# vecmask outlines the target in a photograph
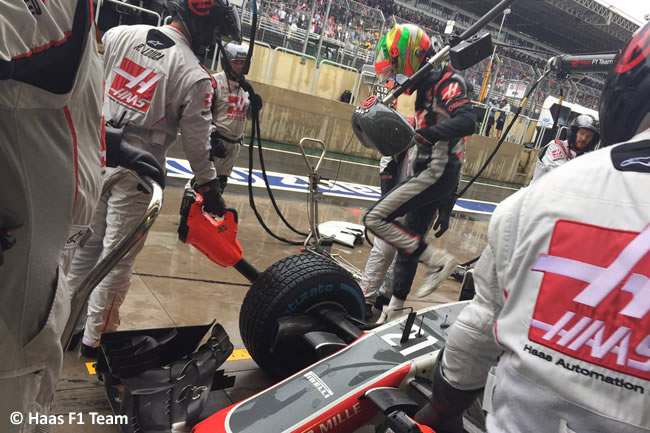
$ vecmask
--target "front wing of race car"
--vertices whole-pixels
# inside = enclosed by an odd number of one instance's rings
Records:
[[[433,307],[418,312],[414,325],[406,339],[404,335],[406,316],[365,333],[355,341],[344,348],[257,394],[216,413],[194,427],[193,433],[252,433],[267,432],[316,433],[351,433],[367,423],[377,412],[377,408],[368,400],[363,398],[364,393],[370,389],[380,387],[395,387],[406,388],[409,382],[416,377],[431,377],[437,353],[445,344],[448,329],[468,302],[457,302]]]

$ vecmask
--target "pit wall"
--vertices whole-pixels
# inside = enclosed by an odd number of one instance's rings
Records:
[[[343,153],[378,160],[381,156],[378,152],[366,148],[358,141],[351,128],[350,120],[355,107],[352,105],[275,86],[252,81],[254,88],[264,99],[264,106],[261,116],[261,127],[262,139],[283,143],[296,144],[304,137],[318,138],[326,143],[330,152]],[[530,150],[520,145],[506,141],[481,177],[497,181],[523,185],[528,184],[534,170],[536,150]],[[463,174],[468,175],[476,174],[496,145],[497,138],[474,135],[468,138],[466,150],[467,154]],[[397,108],[413,106],[412,97],[400,98]],[[245,131],[250,132],[250,124]]]
[[[378,152],[364,148],[354,135],[350,123],[351,116],[357,104],[342,103],[337,100],[343,91],[359,89],[357,101],[361,101],[369,95],[370,85],[358,82],[360,75],[353,71],[321,61],[317,69],[315,59],[280,50],[272,50],[268,47],[256,45],[252,64],[247,77],[264,101],[264,108],[261,115],[261,127],[262,139],[283,143],[296,144],[304,137],[321,139],[326,143],[330,152],[343,153],[377,160],[381,157]],[[536,150],[529,150],[518,144],[506,141],[481,177],[497,181],[523,185],[528,184],[533,172]],[[463,175],[475,175],[497,143],[497,138],[474,135],[468,138],[466,162]],[[530,142],[535,129],[535,122],[525,123],[518,120],[508,136],[512,140],[518,139],[520,134],[524,135],[523,142]],[[405,116],[413,116],[414,95],[402,95],[398,101],[398,111]],[[246,134],[251,130],[248,124]]]

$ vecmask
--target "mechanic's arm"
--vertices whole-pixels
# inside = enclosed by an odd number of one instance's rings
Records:
[[[445,379],[454,387],[461,390],[477,389],[484,387],[490,367],[495,364],[503,349],[497,342],[498,330],[495,325],[506,301],[505,294],[507,283],[504,278],[509,268],[514,266],[512,257],[517,237],[517,220],[525,195],[518,193],[509,197],[499,204],[492,217],[488,229],[488,243],[479,260],[474,271],[475,296],[468,306],[461,313],[449,332],[442,362],[442,369]]]
[[[541,162],[545,169],[545,173],[547,173],[562,165],[568,161],[568,159],[565,153],[565,149],[560,146],[553,140],[549,143],[547,148],[541,160]],[[567,149],[567,151],[571,151]]]
[[[263,105],[263,101],[261,95],[257,94],[250,83],[246,79],[242,77],[239,81],[241,89],[248,93],[249,102],[249,106],[247,110],[247,118],[251,119],[253,112],[257,111],[257,113],[261,112]]]
[[[216,172],[213,164],[209,159],[211,149],[210,144],[210,129],[212,121],[211,105],[206,107],[206,96],[214,92],[209,78],[198,82],[193,85],[182,103],[180,125],[182,142],[185,154],[197,179],[198,185],[202,185],[216,178]]]
[[[212,119],[210,127],[210,145],[211,149],[210,160],[213,161],[214,157],[221,158],[226,158],[226,147],[217,128],[218,111],[220,106],[219,99],[220,95],[218,90],[218,86],[216,86],[213,93],[211,110],[212,114]]]
[[[509,205],[499,206],[492,217],[488,231],[488,243],[474,271],[474,279],[476,294],[472,301],[461,313],[449,332],[445,346],[435,366],[433,378],[433,393],[430,403],[421,409],[415,416],[415,420],[434,428],[438,433],[462,432],[462,414],[480,394],[485,385],[490,368],[495,364],[502,351],[495,339],[495,324],[505,302],[505,296],[500,288],[504,287],[500,277],[511,258],[508,242],[515,238],[509,232],[517,229],[508,216],[513,208],[512,202],[520,199],[511,197],[505,200]]]
[[[439,87],[436,97],[439,106],[445,110],[450,115],[450,119],[434,125],[427,126],[416,131],[420,135],[432,143],[443,140],[447,140],[472,135],[475,129],[476,119],[471,103],[465,92],[463,84],[454,79],[449,79],[443,83]],[[450,92],[449,87],[457,86],[458,94],[445,100],[445,96]]]
[[[474,271],[475,296],[468,306],[461,313],[449,332],[442,361],[442,370],[444,378],[455,388],[461,390],[474,390],[484,387],[489,370],[496,362],[503,349],[496,343],[494,334],[495,324],[504,302],[502,290],[497,278],[496,254],[493,249],[493,245],[489,244],[483,252]]]
[[[204,202],[203,208],[208,212],[223,217],[227,205],[221,195],[221,189],[213,163],[210,159],[211,153],[211,144],[210,131],[212,122],[211,99],[207,97],[214,91],[210,79],[205,79],[194,84],[184,99],[181,110],[180,126],[183,146],[185,153],[197,180],[198,192],[203,196]]]

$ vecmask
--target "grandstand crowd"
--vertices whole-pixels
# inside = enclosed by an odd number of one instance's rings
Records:
[[[310,26],[309,32],[343,42],[348,46],[357,47],[370,53],[375,49],[381,35],[382,28],[386,29],[395,23],[412,23],[424,28],[431,34],[443,34],[448,19],[454,19],[460,26],[465,27],[471,24],[465,16],[453,15],[447,10],[433,3],[427,3],[426,11],[419,6],[417,1],[407,0],[408,4],[399,4],[392,0],[332,0],[327,12],[328,0],[316,0],[315,4],[308,0],[272,0],[262,4],[262,15],[273,22],[279,33],[291,33],[299,29],[306,30]],[[520,82],[529,85],[540,75],[549,56],[524,50],[501,46],[497,50],[499,67],[493,85],[496,92],[501,96],[505,95],[509,83]],[[575,90],[574,96],[587,106],[594,106],[598,103],[597,92],[591,90],[600,88],[601,84],[597,80],[585,79],[587,86],[581,86]],[[483,64],[465,72],[469,79],[480,88],[487,64],[484,60]],[[540,88],[539,93],[542,101],[545,96],[559,94],[560,84],[548,79]],[[504,33],[498,40],[503,43],[517,45],[517,41],[511,35]],[[314,5],[313,18],[310,23],[311,9]],[[496,40],[495,33],[492,40]]]

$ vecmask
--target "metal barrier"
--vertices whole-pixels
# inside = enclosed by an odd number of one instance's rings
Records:
[[[533,119],[527,116],[520,115],[519,118],[520,119],[517,132],[515,135],[516,139],[515,140],[516,144],[523,145],[524,139],[528,131],[530,125]],[[522,125],[525,120],[525,127]]]
[[[537,136],[535,140],[535,143],[534,148],[538,149],[542,147],[542,141],[544,136],[547,129],[551,129],[544,126],[539,126],[539,128],[537,131]]]
[[[359,70],[353,67],[327,60],[324,59],[315,65],[316,70],[312,80],[311,89],[310,94],[316,94],[317,89],[320,76],[321,69],[324,64],[327,64],[339,67],[348,70],[355,72],[355,80],[353,85],[353,89],[356,88],[358,82],[360,78],[359,74]]]
[[[362,82],[363,82],[363,77],[369,77],[373,78],[373,81],[376,77],[376,74],[374,72],[362,71],[360,74],[359,79],[357,83],[356,89],[354,89],[350,103],[357,103]]]
[[[139,6],[132,5],[124,1],[116,0],[98,0],[96,7],[95,20],[96,26],[99,22],[99,17],[102,5],[105,2],[116,4],[123,7],[128,8],[142,12],[157,17],[157,26],[160,26],[162,21],[162,16],[158,13],[149,9],[144,8]]]
[[[505,138],[506,140],[513,143],[523,145],[523,142],[531,122],[538,120],[521,114],[517,117],[519,118],[519,123],[514,133]],[[486,133],[488,122],[489,114],[494,111],[501,111],[503,115],[508,116],[513,113],[504,113],[501,109],[494,107],[488,107],[486,104],[482,103],[473,102],[473,105],[479,107],[486,109],[486,111],[478,134],[484,136]],[[507,116],[506,118],[506,122],[508,122]],[[507,138],[511,137],[511,139]]]
[[[485,104],[478,104],[476,105],[481,105],[485,107],[487,109],[484,116],[479,133],[481,135],[485,135],[485,134],[487,127],[489,116],[489,114],[493,111],[501,111],[497,108],[493,107],[489,107]]]
[[[269,64],[268,70],[265,75],[265,79],[266,83],[270,84],[273,76],[273,69],[276,59],[276,55],[278,51],[287,52],[308,59],[313,60],[316,64],[316,58],[313,56],[301,53],[301,52],[282,47],[278,46],[273,51]]]

